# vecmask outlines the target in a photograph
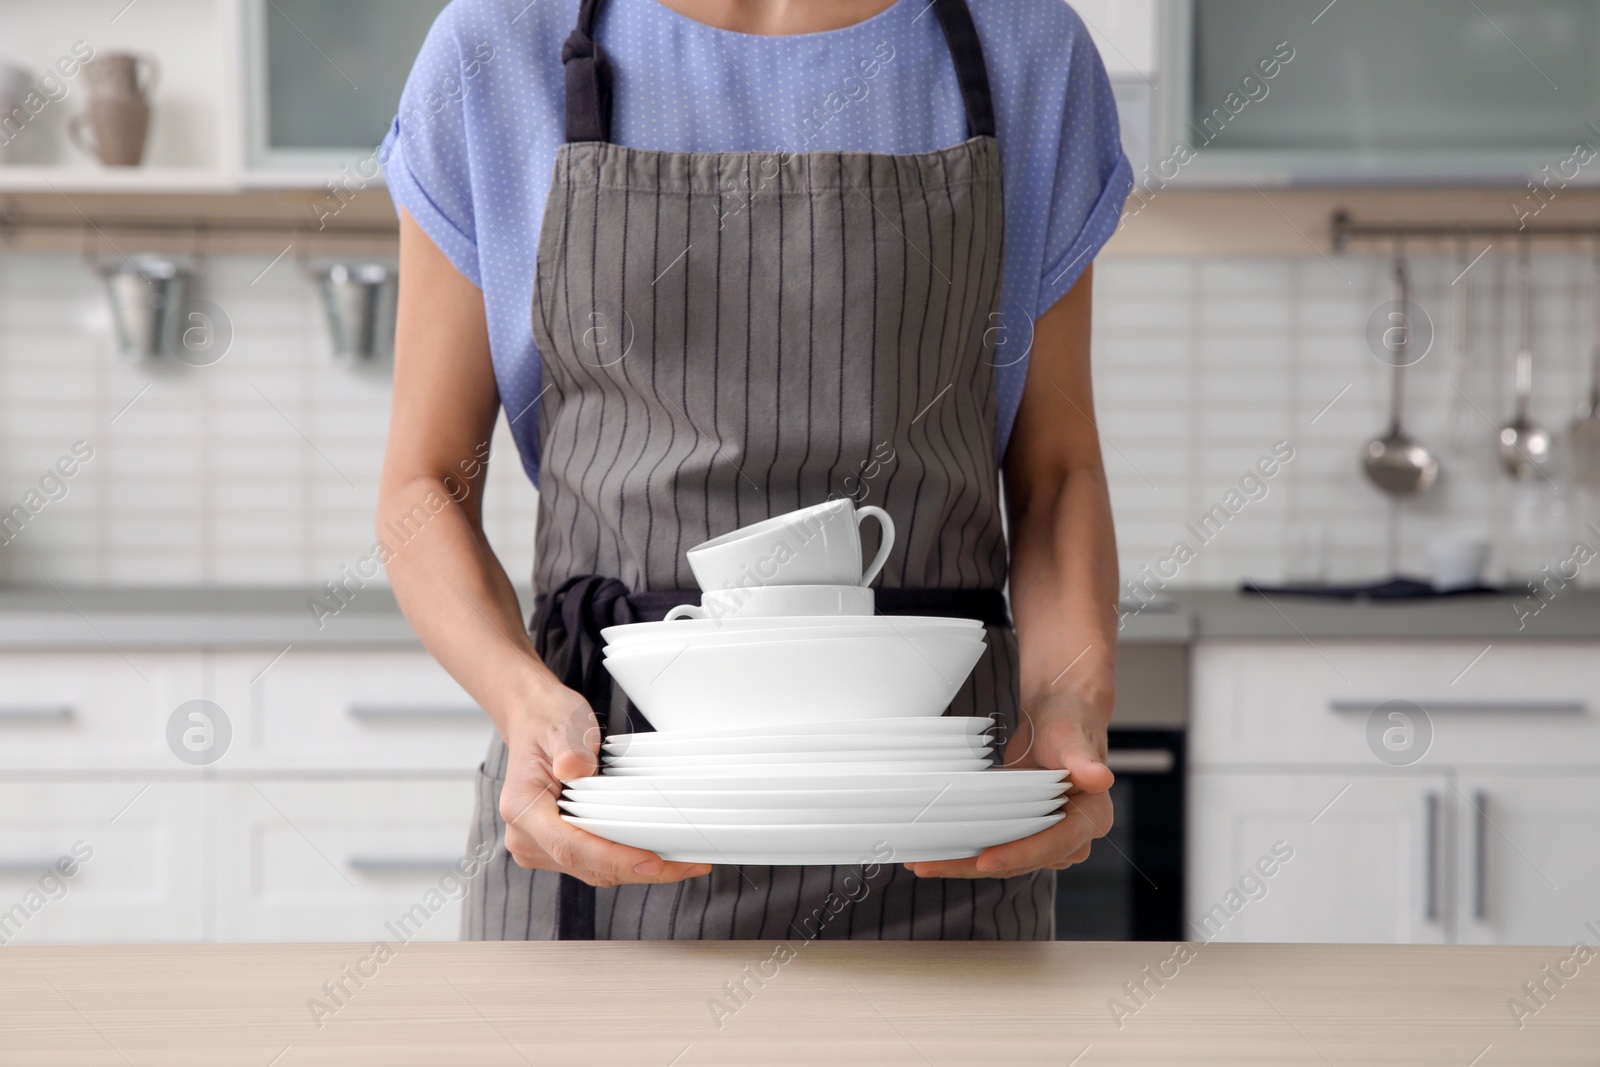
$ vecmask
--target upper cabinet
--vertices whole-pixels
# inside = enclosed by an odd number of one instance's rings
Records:
[[[1218,184],[1403,184],[1433,182],[1517,182],[1545,173],[1558,185],[1588,181],[1599,171],[1600,133],[1590,121],[1600,110],[1600,69],[1592,60],[1600,44],[1600,5],[1587,0],[1305,0],[1165,0],[1161,14],[1165,31],[1157,162],[1166,181],[1177,175]]]
[[[172,193],[229,192],[247,188],[320,189],[369,158],[386,133],[417,50],[446,0],[84,0],[52,5],[5,1],[0,31],[0,192]],[[91,71],[85,59],[125,61],[138,73],[130,82],[139,101],[106,100],[109,76]],[[143,141],[137,165],[110,165],[103,157],[125,157],[128,141]]]
[[[384,137],[393,118],[412,61],[445,0],[246,0],[244,25],[247,54],[249,118],[246,160],[250,168],[271,171],[340,167],[370,153]]]

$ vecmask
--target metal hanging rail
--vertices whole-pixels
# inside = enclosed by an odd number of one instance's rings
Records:
[[[282,221],[249,221],[222,219],[206,221],[55,215],[36,215],[0,208],[0,242],[26,230],[74,231],[104,236],[109,233],[128,234],[189,236],[198,239],[214,235],[265,235],[302,237],[309,236],[328,239],[353,238],[394,239],[398,234],[398,225],[352,224],[335,225],[319,230],[304,224]]]
[[[1507,237],[1532,240],[1562,238],[1600,238],[1600,222],[1538,225],[1463,223],[1356,222],[1346,211],[1340,210],[1333,213],[1330,226],[1331,244],[1334,252],[1346,252],[1353,240],[1368,239],[1389,241],[1408,238],[1431,239],[1455,239]]]

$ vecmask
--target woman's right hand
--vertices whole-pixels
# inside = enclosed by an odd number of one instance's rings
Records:
[[[562,819],[557,804],[563,782],[596,774],[601,733],[593,710],[582,695],[566,687],[558,687],[534,707],[510,716],[504,733],[509,752],[506,777],[498,806],[506,825],[505,844],[514,861],[521,867],[565,872],[599,888],[631,883],[667,883],[710,874],[711,865],[662,861],[655,853],[611,842],[579,829]]]

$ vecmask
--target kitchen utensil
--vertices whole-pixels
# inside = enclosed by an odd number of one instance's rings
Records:
[[[734,618],[813,616],[872,616],[875,609],[875,595],[872,589],[857,585],[784,585],[722,590],[708,590],[702,593],[701,605],[679,605],[666,614],[666,620],[690,619],[715,621]]]
[[[1464,240],[1458,246],[1456,279],[1453,285],[1453,353],[1447,377],[1442,448],[1454,458],[1464,458],[1480,444],[1478,416],[1469,401],[1467,376],[1470,364],[1472,320],[1472,280],[1468,276],[1470,248]]]
[[[1570,431],[1569,440],[1572,476],[1575,483],[1600,492],[1600,257],[1597,257],[1594,268],[1595,289],[1592,296],[1595,319],[1593,327],[1590,378],[1587,393],[1578,410]]]
[[[883,509],[872,506],[857,509],[849,498],[842,498],[774,517],[705,541],[687,551],[687,560],[703,591],[774,585],[870,585],[885,563],[895,540],[894,522]],[[881,528],[880,547],[870,564],[863,570],[859,524],[869,517],[877,519]]]
[[[1473,588],[1481,584],[1482,576],[1490,547],[1489,539],[1485,536],[1456,534],[1431,538],[1426,546],[1431,583],[1435,591],[1444,592]]]
[[[103,52],[82,64],[82,73],[90,95],[96,99],[119,98],[146,98],[153,92],[159,78],[160,68],[156,59],[149,54],[124,52]]]
[[[829,720],[850,717],[937,717],[943,712],[984,652],[981,640],[911,635],[853,638],[803,638],[765,644],[721,645],[702,644],[612,653],[603,665],[657,731],[727,727],[754,722],[774,724]]]
[[[177,325],[176,317],[186,294],[188,274],[173,261],[143,256],[135,260],[121,259],[101,265],[100,272],[108,296],[119,355],[128,360],[142,360],[170,351],[170,341]]]
[[[139,165],[142,160],[149,127],[150,107],[142,97],[97,97],[88,101],[85,112],[73,115],[68,121],[67,133],[77,147],[106,166],[131,167]]]
[[[669,734],[651,733],[611,735],[610,741],[644,745],[712,738],[755,739],[779,736],[800,736],[823,735],[842,739],[881,734],[907,737],[961,735],[971,737],[984,733],[996,726],[993,718],[974,716],[942,716],[934,718],[865,718],[857,720],[825,720],[802,723],[677,730]]]
[[[576,817],[637,822],[680,824],[764,825],[947,822],[1034,818],[1045,816],[1059,810],[1062,802],[1058,799],[990,804],[955,804],[939,803],[905,806],[882,805],[866,807],[697,808],[676,806],[644,806],[563,800],[558,803],[561,810]]]
[[[1409,321],[1410,295],[1409,275],[1403,258],[1397,254],[1393,268],[1395,298],[1406,321],[1385,332],[1392,369],[1390,423],[1386,434],[1368,442],[1363,451],[1363,464],[1366,475],[1380,490],[1392,496],[1399,497],[1425,492],[1436,483],[1440,465],[1424,446],[1405,433],[1402,427],[1403,391],[1411,328]]]
[[[882,733],[842,737],[822,734],[808,735],[777,735],[761,738],[738,737],[684,738],[676,734],[657,734],[627,735],[632,739],[620,741],[614,736],[601,745],[603,754],[618,756],[700,755],[704,756],[765,755],[850,751],[956,751],[966,754],[981,754],[989,744],[988,734],[903,735]]]
[[[1532,321],[1533,307],[1531,268],[1528,245],[1525,239],[1522,246],[1519,285],[1519,343],[1515,358],[1515,407],[1512,419],[1498,430],[1497,443],[1500,459],[1507,472],[1517,480],[1531,479],[1549,461],[1553,440],[1548,431],[1531,417],[1529,412],[1533,383]]]
[[[964,822],[917,822],[786,825],[782,826],[713,824],[679,825],[563,816],[570,824],[601,837],[633,847],[647,849],[672,862],[766,865],[831,865],[890,860],[897,863],[972,857],[990,846],[1033,835],[1059,822],[1062,814],[1026,819],[1001,819]]]
[[[392,350],[396,308],[397,286],[394,271],[381,264],[367,263],[358,265],[336,264],[316,275],[335,357],[342,361],[361,361],[385,358]]]

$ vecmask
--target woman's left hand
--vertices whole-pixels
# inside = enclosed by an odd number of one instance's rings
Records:
[[[1092,842],[1110,832],[1114,812],[1108,791],[1115,778],[1106,763],[1106,712],[1089,706],[1070,693],[1060,693],[1030,712],[1024,709],[1015,735],[1006,746],[1004,766],[1009,769],[1067,769],[1070,788],[1064,807],[1067,818],[1028,838],[986,848],[978,857],[904,864],[919,877],[971,878],[1010,877],[1042,869],[1063,869],[1088,858]]]

